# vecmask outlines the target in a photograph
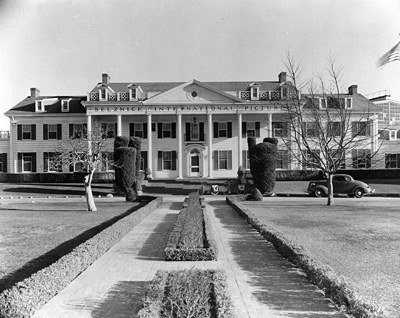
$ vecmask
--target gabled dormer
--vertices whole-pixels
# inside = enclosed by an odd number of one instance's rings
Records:
[[[250,99],[253,100],[259,100],[260,98],[260,84],[256,83],[252,83],[249,85],[250,95]]]
[[[128,85],[129,91],[129,100],[132,101],[137,101],[141,99],[141,94],[142,96],[143,91],[140,86],[132,83],[133,84]]]
[[[43,100],[36,100],[35,103],[35,112],[43,112],[45,111],[43,103]]]

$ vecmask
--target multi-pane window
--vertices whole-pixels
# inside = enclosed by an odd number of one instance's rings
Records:
[[[289,169],[290,156],[288,150],[278,150],[277,153],[277,164],[276,168],[279,169]]]
[[[143,127],[143,123],[135,123],[134,126],[134,136],[138,137],[143,138],[143,131],[144,133]]]
[[[360,136],[369,136],[371,135],[370,128],[370,122],[368,121],[360,121],[358,122],[353,122],[352,125],[352,133],[353,137]]]
[[[223,150],[221,151],[214,151],[214,159],[213,157],[214,163],[214,170],[232,170],[232,151],[230,150]]]
[[[346,168],[345,157],[345,152],[338,149],[331,149],[330,152],[331,159],[332,159],[336,166],[340,169],[344,169]]]
[[[246,136],[249,137],[255,137],[255,131],[256,127],[255,126],[255,122],[247,122],[246,125]]]
[[[169,171],[171,170],[174,171],[176,170],[176,151],[158,151],[158,171],[166,170]]]
[[[358,169],[367,168],[371,168],[371,150],[369,149],[353,149],[352,152],[353,168]]]
[[[48,127],[48,138],[51,139],[57,139],[57,125],[55,124],[49,124]]]
[[[101,171],[110,171],[114,170],[113,161],[113,152],[104,152],[100,155],[102,156],[101,165]]]
[[[315,122],[304,122],[303,125],[303,133],[304,133],[306,137],[317,137],[318,135],[317,123]]]
[[[340,136],[342,132],[342,127],[341,122],[331,122],[329,123],[328,124],[328,129],[327,134],[329,137]]]
[[[287,137],[287,123],[285,122],[273,122],[272,125],[273,131],[273,135],[275,138],[280,137]]]
[[[43,124],[43,140],[51,140],[62,139],[62,124]]]
[[[172,122],[168,122],[170,123],[159,123],[157,124],[157,128],[158,138],[176,138],[176,123]]]
[[[386,169],[395,168],[400,168],[400,153],[388,153],[386,154],[385,155],[385,167]]]
[[[32,134],[31,125],[22,125],[22,138],[23,140],[27,140],[29,139],[30,141]]]
[[[53,152],[45,152],[43,155],[44,164],[43,169],[44,167],[44,172],[62,172],[62,167],[61,154],[60,154]]]
[[[319,163],[320,150],[317,149],[317,150],[310,151],[306,150],[302,150],[303,155],[302,160],[302,168],[303,170],[310,169],[314,169],[318,167]]]
[[[197,140],[201,139],[198,137],[200,137],[199,130],[199,124],[197,123],[190,123],[190,136],[191,140]]]
[[[162,134],[163,138],[170,138],[171,136],[171,130],[172,128],[171,123],[162,123]]]
[[[3,153],[1,154],[0,155],[0,172],[7,172],[7,153]]]
[[[68,112],[69,110],[69,101],[67,100],[62,100],[62,112]]]
[[[221,137],[227,137],[227,123],[225,122],[219,122],[218,125],[218,136]]]
[[[251,90],[251,95],[253,100],[256,99],[258,99],[259,95],[259,88],[257,87],[252,87]]]
[[[32,170],[32,158],[31,154],[23,154],[22,161],[22,172],[31,172]]]
[[[116,134],[116,123],[102,123],[102,128],[103,138],[115,138]]]
[[[37,107],[38,111],[42,111],[42,101],[37,101]]]
[[[136,89],[132,88],[134,89],[131,89],[131,99],[136,99],[137,98]]]
[[[101,99],[106,99],[106,91],[107,90],[103,89],[101,91]]]
[[[71,138],[82,138],[87,132],[86,133],[87,128],[87,124],[70,124],[69,127],[69,134]]]

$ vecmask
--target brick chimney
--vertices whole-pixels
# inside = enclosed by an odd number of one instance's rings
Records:
[[[356,85],[351,85],[348,89],[348,93],[349,95],[353,95],[358,93],[358,86]]]
[[[34,88],[30,88],[30,92],[31,92],[30,96],[31,98],[35,98],[40,96],[40,90],[36,88],[32,87]]]
[[[110,76],[108,74],[104,73],[103,75],[102,73],[102,84],[108,85],[110,80]]]
[[[279,79],[279,83],[285,83],[286,81],[286,72],[281,72],[278,77]]]

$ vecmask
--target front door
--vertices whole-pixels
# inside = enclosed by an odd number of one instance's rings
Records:
[[[200,175],[200,154],[198,150],[197,149],[193,149],[190,153],[190,162],[189,173],[190,177],[199,177]]]

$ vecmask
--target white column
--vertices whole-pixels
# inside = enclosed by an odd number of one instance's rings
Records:
[[[93,116],[89,115],[87,117],[87,127],[88,145],[88,155],[91,156],[92,154],[92,117]]]
[[[178,149],[178,179],[182,179],[183,178],[182,175],[182,116],[181,114],[177,114],[178,133],[177,135]]]
[[[122,115],[117,115],[117,136],[122,136]]]
[[[208,178],[213,178],[213,160],[212,156],[213,152],[213,142],[212,144],[213,138],[213,130],[212,115],[210,112],[208,115],[207,113],[208,119]]]
[[[268,114],[268,135],[271,139],[273,137],[272,128],[272,114]]]
[[[151,114],[147,114],[147,166],[150,170],[151,172],[149,176],[148,176],[151,180],[153,171],[152,162],[152,116]]]
[[[17,134],[17,124],[13,117],[10,121],[10,168],[8,171],[11,173],[17,173],[17,156],[15,144],[16,144]]]
[[[238,113],[237,115],[238,127],[238,167],[242,166],[243,165],[242,158],[242,114]]]

